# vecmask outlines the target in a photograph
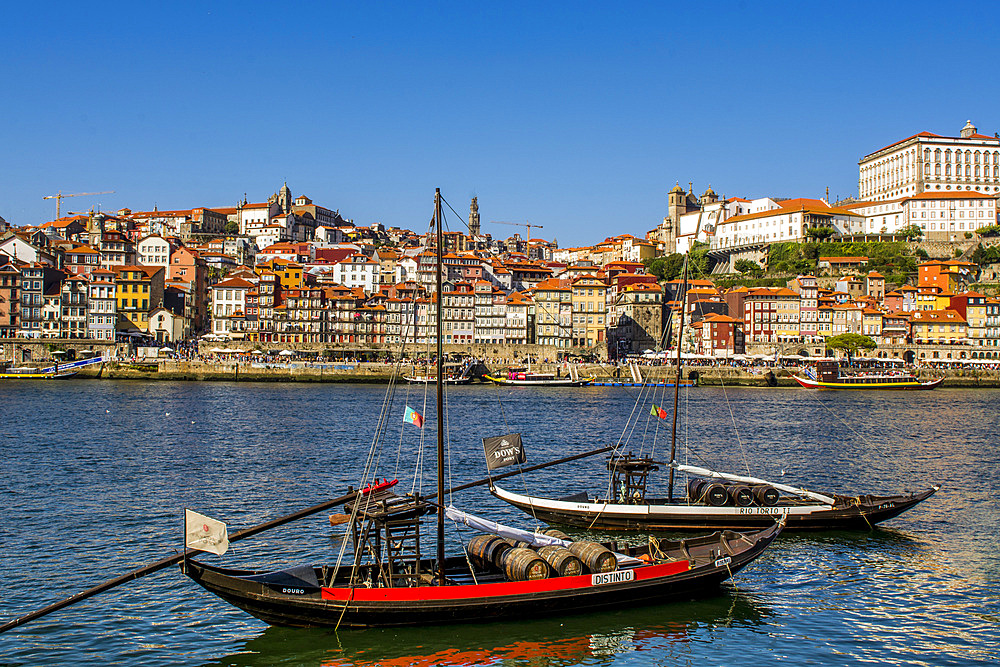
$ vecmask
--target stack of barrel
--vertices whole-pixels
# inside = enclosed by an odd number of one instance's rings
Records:
[[[708,505],[715,506],[733,505],[747,507],[752,505],[767,506],[773,506],[777,504],[780,494],[774,487],[767,484],[749,484],[736,482],[699,479],[691,479],[688,484],[688,497],[693,502],[702,502]]]
[[[542,579],[552,576],[576,576],[586,572],[597,573],[617,570],[617,560],[615,554],[595,541],[571,541],[567,535],[555,529],[548,529],[543,534],[570,542],[568,547],[552,545],[535,548],[530,543],[502,538],[496,535],[478,535],[471,540],[468,547],[468,554],[474,565],[481,569],[502,571],[511,581],[522,581]]]

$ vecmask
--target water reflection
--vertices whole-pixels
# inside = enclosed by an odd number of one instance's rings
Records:
[[[727,588],[723,594],[710,599],[687,603],[646,607],[625,612],[613,612],[528,621],[477,625],[338,631],[269,627],[239,650],[209,665],[232,665],[319,664],[331,667],[425,667],[477,665],[524,665],[532,667],[565,667],[582,664],[611,664],[616,656],[631,653],[654,652],[648,661],[655,662],[664,655],[690,656],[693,636],[739,625],[757,626],[771,614],[753,594],[733,592]]]

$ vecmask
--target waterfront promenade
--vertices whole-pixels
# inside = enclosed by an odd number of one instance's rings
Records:
[[[330,362],[324,363],[293,361],[243,362],[212,360],[160,360],[146,363],[107,363],[103,370],[92,369],[80,372],[78,378],[130,379],[176,381],[334,382],[343,383],[384,383],[389,381],[394,366],[383,362]],[[769,366],[685,365],[682,371],[682,383],[694,382],[702,386],[784,387],[797,386],[791,375],[798,371],[797,367]],[[915,374],[922,380],[945,376],[945,387],[1000,388],[1000,369],[977,367],[951,369],[922,367],[915,369]],[[575,365],[580,377],[592,377],[596,383],[635,384],[626,365],[616,368],[613,364],[580,363]],[[674,383],[675,373],[673,366],[639,366],[641,372],[648,381]],[[567,364],[542,363],[535,367],[537,371],[568,374]],[[415,368],[408,364],[401,369],[404,375]],[[504,367],[490,365],[491,371]]]

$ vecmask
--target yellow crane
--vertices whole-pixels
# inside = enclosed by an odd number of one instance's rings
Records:
[[[522,226],[526,227],[526,231],[527,235],[525,239],[526,242],[530,242],[531,236],[531,229],[533,228],[540,229],[544,226],[530,223],[526,221],[525,223],[502,221],[491,221],[492,224],[501,224],[518,226]]]
[[[83,196],[89,196],[114,193],[115,191],[92,192],[80,193],[64,194],[60,191],[56,195],[44,196],[42,200],[55,199],[57,202],[57,213],[56,220],[61,216],[61,199],[63,198]]]

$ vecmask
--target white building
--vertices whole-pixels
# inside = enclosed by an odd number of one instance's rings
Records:
[[[966,233],[972,232],[981,227],[996,224],[997,196],[981,194],[974,192],[954,193],[942,192],[927,192],[903,200],[903,217],[907,224],[918,224],[924,231],[925,236],[928,240],[955,241],[963,239]]]
[[[377,292],[379,288],[379,263],[361,254],[355,254],[335,264],[335,275],[338,283],[351,288],[360,287],[367,293]]]
[[[244,320],[246,292],[254,285],[250,282],[237,277],[218,283],[212,287],[212,333],[225,337],[230,336],[233,330],[232,321],[237,319]]]
[[[117,316],[117,306],[115,278],[115,273],[106,269],[95,269],[91,274],[91,280],[89,284],[88,307],[88,337],[93,339],[106,340],[115,340],[115,336]]]
[[[157,307],[150,312],[149,321],[149,332],[161,343],[170,343],[183,340],[189,333],[189,327],[190,321],[182,315],[177,315],[165,307]]]
[[[941,192],[934,191],[890,200],[876,200],[854,204],[847,207],[865,217],[864,227],[865,233],[874,234],[886,233],[891,234],[911,225],[918,225],[928,240],[947,241],[963,240],[966,233],[971,233],[982,227],[997,224],[997,196],[972,191],[952,192],[945,191]]]
[[[1000,137],[979,134],[969,120],[957,138],[923,132],[899,141],[863,157],[859,162],[859,197],[866,200],[875,199],[885,200],[917,195],[924,192],[971,191],[992,194],[1000,192]]]
[[[151,235],[142,239],[136,246],[137,258],[137,263],[144,266],[160,266],[164,268],[165,274],[169,270],[171,250],[171,247],[168,241],[158,235]]]
[[[752,244],[794,241],[799,242],[808,239],[807,233],[809,229],[825,227],[833,229],[836,234],[854,234],[862,232],[864,220],[862,215],[841,207],[830,207],[824,200],[803,198],[797,198],[777,202],[777,207],[731,217],[720,222],[714,227],[711,242],[712,248],[726,248]]]
[[[258,230],[274,222],[276,217],[282,213],[281,208],[277,202],[255,203],[244,203],[239,206],[238,211],[238,215],[239,231],[241,235],[248,236],[252,236],[251,230]]]

